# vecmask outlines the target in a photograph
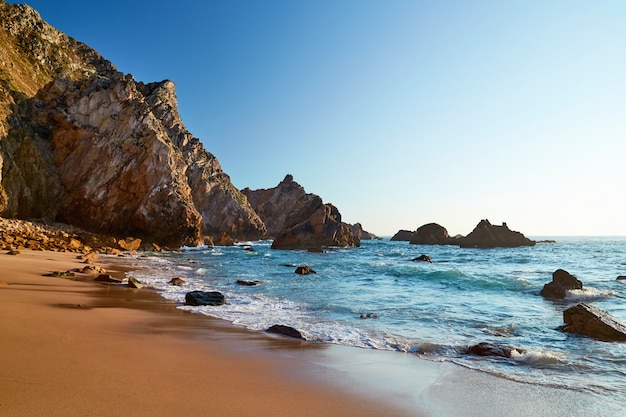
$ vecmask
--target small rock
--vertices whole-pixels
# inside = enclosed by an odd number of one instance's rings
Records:
[[[262,284],[262,281],[256,280],[238,280],[237,279],[236,284],[244,286],[254,286]]]
[[[122,279],[117,278],[113,277],[109,274],[100,274],[93,280],[97,282],[112,283],[116,283],[120,284],[122,283]]]
[[[140,281],[133,277],[129,277],[128,280],[128,286],[131,288],[140,289],[144,287],[144,283],[143,285]]]
[[[14,255],[12,256],[21,255],[21,252],[19,250],[13,249],[11,249],[5,254],[10,255]]]
[[[476,345],[468,347],[465,353],[468,354],[480,356],[492,356],[510,358],[513,351],[521,353],[525,351],[514,347],[510,346],[497,345],[492,343],[482,342]]]
[[[358,317],[361,319],[373,319],[378,318],[378,315],[375,313],[363,313]]]
[[[623,280],[626,280],[626,276],[622,275],[619,276],[615,279],[619,281]]]
[[[312,274],[316,274],[316,271],[312,270],[310,267],[305,265],[306,266],[300,266],[296,268],[295,273],[298,274],[303,275]]]
[[[267,329],[268,333],[278,334],[290,337],[304,340],[304,338],[300,332],[294,328],[289,326],[281,325],[274,325]]]
[[[428,256],[424,254],[423,254],[418,257],[412,259],[412,261],[418,261],[430,263],[433,263],[432,259]]]
[[[176,278],[172,278],[169,282],[170,284],[178,286],[182,286],[185,282],[185,280],[181,278],[177,277]]]

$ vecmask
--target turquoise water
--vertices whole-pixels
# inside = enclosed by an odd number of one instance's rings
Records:
[[[453,362],[465,367],[532,384],[589,392],[619,407],[626,385],[626,344],[600,341],[563,333],[555,329],[562,323],[562,310],[581,302],[588,302],[610,313],[617,319],[626,323],[626,281],[616,281],[617,275],[626,275],[626,238],[541,237],[536,239],[554,239],[557,243],[540,243],[533,247],[506,249],[463,249],[452,246],[423,246],[385,240],[363,241],[362,247],[353,249],[329,249],[327,253],[271,250],[271,241],[249,242],[235,247],[189,248],[180,253],[155,254],[145,260],[150,268],[132,273],[138,278],[160,289],[165,297],[183,302],[185,293],[195,289],[220,291],[226,295],[229,304],[215,307],[180,307],[228,320],[249,329],[263,330],[276,323],[298,328],[310,341],[412,353],[428,360]],[[584,282],[584,290],[570,294],[565,301],[546,300],[538,294],[544,284],[551,281],[551,273],[560,268],[567,270]],[[466,347],[483,341],[514,346],[524,351],[509,359],[475,357],[462,354]],[[304,276],[294,273],[296,265],[308,265],[318,273]],[[176,275],[188,281],[182,289],[166,283]],[[235,284],[236,280],[262,280],[262,285],[247,287]],[[422,254],[430,256],[435,263],[414,262],[410,260]],[[361,319],[363,313],[373,313],[377,318]],[[245,245],[251,246],[255,251],[245,250]]]

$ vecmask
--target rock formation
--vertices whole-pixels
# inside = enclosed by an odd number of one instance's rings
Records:
[[[173,82],[145,84],[136,82],[131,75],[122,74],[94,50],[49,26],[33,9],[25,5],[12,5],[0,1],[0,210],[2,217],[58,219],[94,232],[124,236],[135,236],[169,246],[200,243],[202,234],[217,235],[224,233],[235,239],[255,239],[264,237],[266,232],[263,223],[223,171],[215,158],[185,128],[178,114]]]
[[[616,320],[608,313],[591,305],[581,303],[564,311],[563,314],[565,325],[560,327],[560,330],[602,340],[611,341],[626,341],[626,326]]]
[[[394,241],[410,241],[413,236],[414,232],[407,230],[400,230],[389,240]]]
[[[353,227],[341,221],[341,216],[337,208],[330,204],[324,204],[321,198],[314,194],[306,193],[303,187],[293,180],[292,175],[286,175],[282,182],[272,189],[251,190],[247,188],[241,191],[247,198],[253,208],[259,215],[267,227],[268,235],[275,238],[272,245],[272,249],[303,249],[318,248],[325,246],[360,247],[360,239],[353,231]]]
[[[433,245],[453,245],[458,244],[457,240],[449,236],[446,228],[435,223],[429,223],[418,228],[412,235],[410,239],[410,244]]]
[[[487,220],[482,220],[469,235],[463,238],[459,239],[459,246],[466,248],[484,248],[507,247],[534,246],[535,242],[525,237],[522,233],[510,230],[505,222],[500,226],[493,225]]]
[[[360,241],[358,237],[353,234],[351,226],[341,221],[341,216],[337,208],[331,204],[322,204],[321,201],[316,210],[307,219],[288,228],[275,238],[272,244],[272,249],[306,249],[326,247],[360,247]]]
[[[350,226],[352,230],[353,234],[361,240],[367,240],[380,239],[379,237],[372,233],[363,230],[362,225],[359,223],[355,223],[354,225],[350,225]]]
[[[543,297],[557,299],[562,299],[566,297],[568,290],[579,290],[583,289],[583,285],[581,281],[563,269],[559,269],[552,273],[553,278],[551,282],[544,285],[544,286],[540,293]]]

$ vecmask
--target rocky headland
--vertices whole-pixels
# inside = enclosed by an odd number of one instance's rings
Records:
[[[360,231],[342,223],[338,210],[331,205],[325,205],[318,196],[308,194],[295,182],[284,180],[280,192],[268,197],[262,191],[242,193],[234,186],[216,158],[185,127],[179,113],[174,82],[167,80],[151,83],[137,82],[132,75],[122,73],[96,51],[50,26],[29,6],[0,2],[0,218],[39,219],[46,223],[61,222],[95,233],[116,236],[134,236],[142,240],[172,247],[205,243],[216,244],[284,236],[283,241],[295,240],[312,239],[311,245],[358,246]],[[285,243],[283,247],[295,247],[294,243]]]

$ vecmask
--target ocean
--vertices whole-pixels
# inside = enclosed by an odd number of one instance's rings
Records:
[[[453,246],[424,246],[392,241],[388,239],[363,241],[360,248],[329,248],[326,253],[271,250],[271,241],[244,242],[232,247],[210,247],[185,248],[180,252],[154,253],[141,258],[142,269],[131,272],[134,277],[160,291],[164,297],[182,303],[180,308],[220,318],[251,330],[263,331],[276,323],[297,328],[310,342],[406,353],[432,362],[448,362],[464,368],[531,385],[581,392],[607,407],[597,415],[615,415],[626,408],[626,343],[601,341],[564,333],[556,329],[563,324],[562,311],[580,302],[591,303],[626,324],[626,281],[616,280],[617,276],[626,275],[626,237],[533,237],[537,240],[554,240],[531,247],[492,249],[470,249]],[[544,284],[552,281],[552,272],[564,268],[583,282],[583,290],[570,292],[565,300],[549,300],[538,295]],[[185,294],[193,290],[221,291],[226,297],[227,305],[197,307],[183,306]],[[511,358],[478,357],[465,354],[467,347],[482,342],[517,347]],[[294,272],[299,265],[309,265],[316,274],[299,275]],[[176,276],[187,281],[182,288],[167,282]],[[236,280],[261,281],[259,286],[241,286]],[[429,256],[434,263],[411,261],[422,254]]]

